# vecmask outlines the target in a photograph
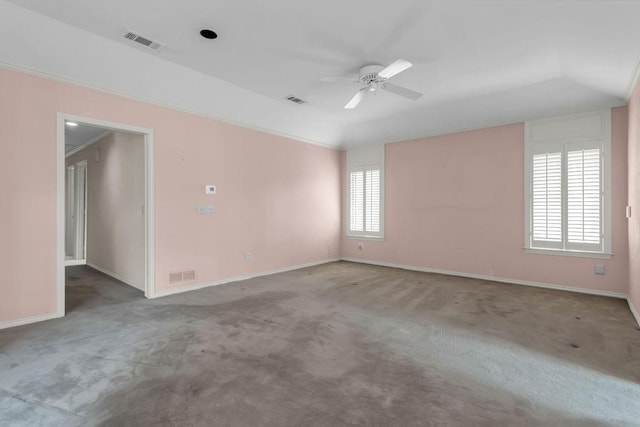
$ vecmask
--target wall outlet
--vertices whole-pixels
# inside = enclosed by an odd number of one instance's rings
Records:
[[[252,260],[252,253],[250,252],[246,252],[245,257],[245,261],[247,262],[251,262]]]
[[[216,194],[216,186],[214,185],[205,185],[205,194]]]
[[[600,275],[604,275],[605,273],[605,268],[604,264],[596,264],[595,267],[594,272],[595,270],[595,274]]]
[[[364,243],[360,242],[359,244],[358,242],[358,249],[360,250],[364,249]]]

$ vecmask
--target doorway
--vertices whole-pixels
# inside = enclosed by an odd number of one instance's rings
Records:
[[[155,260],[154,255],[154,172],[153,168],[154,148],[153,130],[74,115],[59,113],[57,123],[58,176],[57,183],[58,202],[57,239],[57,314],[62,317],[65,313],[65,266],[87,264],[91,267],[142,290],[147,298],[154,297]],[[107,164],[118,164],[132,156],[127,150],[136,145],[136,166],[124,168],[124,172],[135,170],[139,187],[128,184],[115,193],[131,193],[133,186],[137,189],[135,193],[135,207],[138,219],[131,226],[140,231],[139,248],[134,250],[134,255],[126,259],[135,267],[134,278],[129,281],[115,273],[116,269],[110,269],[104,259],[100,260],[100,251],[114,257],[121,256],[122,249],[110,248],[104,237],[98,237],[101,232],[109,238],[113,229],[103,225],[125,208],[121,200],[103,199],[114,192],[97,190],[103,179],[100,174],[110,177],[114,175],[112,170],[102,173]],[[70,126],[81,126],[85,128],[95,128],[101,131],[94,139],[70,150],[65,132]],[[128,239],[117,238],[114,233],[113,241],[119,241],[124,249],[132,249]],[[116,258],[111,264],[121,266],[122,262]],[[132,179],[123,175],[122,181],[129,183]],[[126,200],[132,210],[134,201]],[[107,162],[111,158],[115,158],[121,156],[117,161]],[[99,232],[96,224],[103,224]],[[92,244],[91,235],[96,236]],[[126,235],[127,229],[120,233]],[[126,147],[118,149],[113,147]]]

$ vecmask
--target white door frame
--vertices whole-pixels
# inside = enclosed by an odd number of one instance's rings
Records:
[[[152,129],[145,128],[63,113],[57,113],[57,280],[57,316],[61,317],[65,315],[65,182],[66,176],[65,153],[65,121],[72,121],[106,128],[111,130],[122,131],[139,134],[145,137],[145,268],[145,297],[152,299],[155,295],[155,224],[154,193],[155,183],[154,160],[154,133]]]

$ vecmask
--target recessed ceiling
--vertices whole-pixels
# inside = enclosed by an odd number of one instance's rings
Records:
[[[34,47],[33,41],[12,37],[11,43],[28,43],[24,50],[0,46],[1,61],[83,81],[154,101],[291,136],[335,146],[386,142],[625,104],[635,75],[640,51],[640,1],[452,1],[398,0],[393,3],[367,0],[308,2],[281,0],[276,2],[224,0],[191,0],[187,2],[67,0],[14,0],[10,2],[60,22],[19,11],[2,0],[0,9],[11,31],[21,31],[10,16],[39,22],[50,31],[41,37],[53,38],[61,55],[67,55],[59,40],[84,49],[64,58],[75,66],[62,66]],[[368,97],[353,111],[342,108],[361,86],[350,82],[321,83],[321,77],[356,76],[360,67],[372,64],[387,65],[400,57],[415,65],[393,78],[393,82],[425,94],[415,101],[382,91]],[[151,53],[121,37],[128,30],[162,44],[164,49]],[[166,88],[134,81],[151,69]],[[104,67],[114,67],[109,77],[86,65],[98,54]],[[117,57],[130,57],[129,66],[138,68],[126,78]],[[208,41],[198,34],[202,28],[213,28],[221,37]],[[291,95],[306,101],[301,106],[282,99]],[[104,39],[91,39],[94,52],[86,52],[90,32]]]

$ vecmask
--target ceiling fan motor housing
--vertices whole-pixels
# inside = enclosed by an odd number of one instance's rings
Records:
[[[378,65],[370,65],[361,68],[360,72],[359,81],[368,87],[370,91],[374,91],[382,87],[383,82],[387,79],[379,76],[378,73],[385,67]]]

